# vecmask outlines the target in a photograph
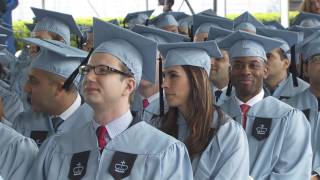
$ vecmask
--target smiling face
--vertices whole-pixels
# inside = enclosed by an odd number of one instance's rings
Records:
[[[241,58],[236,58],[232,60],[231,67],[231,79],[232,83],[235,87],[237,96],[240,99],[245,102],[253,97],[258,94],[261,90],[263,86],[263,82],[266,78],[268,74],[268,70],[267,67],[261,58],[257,57],[239,57]]]
[[[165,92],[166,99],[170,107],[181,107],[187,104],[188,99],[190,94],[190,83],[187,75],[185,71],[182,66],[173,66],[166,68],[163,73],[164,75],[163,87]]]

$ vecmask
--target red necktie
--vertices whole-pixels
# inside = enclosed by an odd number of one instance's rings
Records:
[[[246,104],[244,104],[240,105],[240,106],[242,114],[242,122],[243,120],[242,124],[244,129],[246,128],[247,120],[247,112],[249,111],[250,107],[250,106]]]
[[[148,99],[143,99],[143,109],[145,109],[149,104],[149,103]]]
[[[97,129],[96,134],[97,132],[98,141],[99,149],[102,151],[106,145],[107,144],[106,139],[107,130],[105,126],[99,126]]]

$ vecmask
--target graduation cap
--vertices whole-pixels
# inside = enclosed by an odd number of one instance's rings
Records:
[[[180,20],[188,17],[192,17],[191,16],[183,12],[182,12],[168,11],[170,12],[166,12],[166,14],[169,14],[173,16],[176,20],[176,21],[180,21]]]
[[[173,15],[167,13],[163,13],[158,16],[154,18],[149,21],[149,24],[151,24],[157,27],[158,28],[163,28],[167,26],[178,26],[178,22],[177,21],[174,17]]]
[[[187,28],[191,28],[191,27],[193,23],[193,18],[194,17],[190,16],[179,20],[178,23],[179,25],[177,26]]]
[[[184,18],[180,20],[179,20],[178,24],[179,24],[178,26],[179,30],[186,30],[190,38],[192,37],[192,32],[193,18],[192,16]]]
[[[31,23],[33,24],[29,23],[25,23],[25,25],[30,32],[32,32],[35,26],[35,24]]]
[[[206,16],[199,14],[193,16],[193,32],[195,32],[195,34],[202,33],[208,33],[211,27],[219,27],[232,30],[233,28],[233,21],[227,19],[215,17],[213,16]]]
[[[304,60],[307,61],[312,58],[313,55],[320,54],[317,52],[320,52],[320,48],[315,46],[319,46],[320,35],[320,31],[316,31],[311,35],[303,40],[302,42],[297,45],[297,48],[300,52]]]
[[[202,11],[196,14],[200,14],[210,16],[215,16],[216,14],[216,12],[212,9],[209,9]]]
[[[306,38],[313,34],[314,32],[319,31],[320,31],[320,26],[317,26],[313,27],[305,27],[303,30],[304,38]]]
[[[221,40],[232,33],[233,33],[233,31],[226,29],[218,27],[211,27],[209,31],[208,38],[208,40],[216,40],[216,42]]]
[[[210,57],[220,58],[223,56],[222,55],[215,41],[206,41],[204,42],[186,42],[174,43],[160,44],[158,48],[163,57],[165,57],[165,61],[164,68],[166,68],[177,65],[189,65],[198,67],[203,68],[207,73],[209,77],[211,65],[211,61]]]
[[[285,30],[285,29],[279,22],[275,21],[268,21],[270,22],[266,22],[264,23],[265,27],[265,28],[274,29]]]
[[[231,60],[238,57],[250,57],[250,56],[263,58],[262,59],[267,62],[266,52],[267,53],[276,48],[279,48],[283,43],[283,42],[275,39],[243,31],[236,31],[228,36],[218,43],[219,47],[221,48],[228,49],[228,52],[231,58]]]
[[[66,79],[72,74],[75,69],[77,69],[81,62],[87,55],[88,53],[77,48],[72,47],[63,43],[59,41],[51,40],[44,40],[37,38],[25,38],[22,40],[27,43],[34,44],[40,47],[40,51],[36,58],[32,61],[31,68],[35,68],[54,74],[58,75]],[[73,81],[75,85],[79,85],[79,80],[81,79],[77,79]]]
[[[113,24],[119,26],[119,23],[117,19],[111,19],[113,20],[109,20],[108,22]]]
[[[305,53],[306,61],[308,61],[312,59],[312,57],[313,57],[317,55],[320,55],[320,38],[318,38],[314,40],[309,43],[308,44],[306,48],[305,47],[306,51]]]
[[[319,26],[320,24],[320,16],[319,14],[303,12],[300,12],[295,18],[295,19],[292,25],[299,25],[305,27],[310,27]]]
[[[154,11],[155,10],[149,10],[147,11],[142,11],[130,13],[128,13],[124,19],[123,23],[128,25],[130,29],[131,28],[135,25],[138,24],[146,24],[147,21],[151,15]]]
[[[256,32],[256,28],[258,27],[263,28],[264,26],[265,25],[258,20],[252,15],[247,11],[246,11],[235,19],[234,22],[235,30],[242,30],[252,32]]]
[[[274,38],[283,42],[283,43],[280,47],[286,54],[290,61],[291,54],[290,56],[290,48],[294,45],[298,43],[298,33],[285,30],[281,30],[262,28],[257,28],[257,34],[265,36],[272,38]]]
[[[70,33],[72,33],[78,36],[78,37],[82,37],[82,34],[74,19],[71,15],[58,12],[41,9],[32,7],[31,8],[36,17],[37,21],[37,22],[33,30],[33,32],[42,31],[47,31],[55,33],[59,35],[65,40],[66,44],[70,45]]]
[[[157,43],[139,34],[135,33],[131,31],[117,26],[110,23],[104,22],[98,19],[94,18],[93,26],[94,34],[94,45],[95,49],[93,53],[107,53],[112,55],[118,58],[122,63],[126,65],[133,74],[138,86],[140,82],[141,78],[154,83],[155,81],[156,56],[157,52]]]
[[[182,42],[186,42],[191,40],[187,37],[183,35],[176,33],[170,32],[157,28],[150,27],[141,25],[136,25],[132,30],[132,31],[144,36],[160,44],[161,43],[167,43]]]

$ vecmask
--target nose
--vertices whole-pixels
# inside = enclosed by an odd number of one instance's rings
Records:
[[[94,69],[90,69],[90,71],[86,74],[84,78],[85,80],[94,81],[96,79],[96,75],[94,71]]]
[[[168,82],[167,78],[164,77],[163,80],[162,87],[163,89],[167,89],[168,87]]]

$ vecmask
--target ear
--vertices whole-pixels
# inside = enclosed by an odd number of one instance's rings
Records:
[[[122,95],[126,96],[130,96],[130,95],[136,88],[136,80],[135,82],[134,78],[129,77],[131,78],[127,78],[123,81],[124,85],[124,90],[122,94]]]
[[[267,78],[269,74],[269,66],[267,66],[266,62],[264,65],[263,74],[264,72],[263,79],[267,79]]]
[[[64,93],[67,91],[63,88],[64,82],[60,81],[62,82],[57,83],[55,86],[55,96],[61,96],[63,92]]]
[[[282,60],[283,64],[283,68],[286,70],[288,69],[291,63],[287,58]]]

